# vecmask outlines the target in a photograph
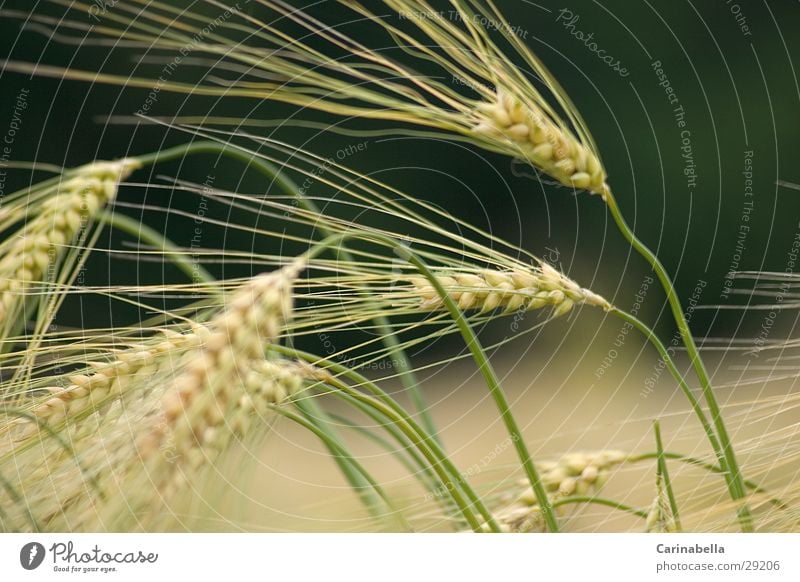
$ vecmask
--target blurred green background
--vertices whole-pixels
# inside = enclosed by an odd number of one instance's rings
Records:
[[[496,0],[522,38],[543,59],[566,88],[594,134],[622,208],[640,237],[652,247],[675,276],[680,294],[686,300],[704,282],[700,304],[747,302],[748,297],[723,296],[725,274],[732,268],[785,271],[792,241],[800,229],[799,193],[776,186],[777,179],[800,183],[800,136],[796,130],[800,96],[794,62],[800,48],[795,30],[800,22],[798,2],[641,2],[576,0],[566,3]],[[559,263],[574,279],[629,308],[648,270],[617,233],[599,199],[540,182],[529,169],[502,156],[443,141],[372,137],[360,139],[288,126],[279,127],[272,135],[326,157],[356,142],[368,141],[365,151],[346,156],[345,164],[428,200],[538,254]],[[12,141],[10,159],[39,161],[72,166],[94,159],[146,152],[187,141],[188,134],[158,126],[109,121],[109,116],[130,116],[143,104],[147,91],[3,72],[0,131],[11,122],[20,93],[25,95],[20,127]],[[77,28],[57,24],[67,10],[50,2],[3,1],[1,52],[8,59],[114,73],[159,71],[170,54],[123,46],[81,46],[86,26],[93,24],[88,3],[68,11]],[[262,102],[192,98],[161,92],[152,115],[229,115],[252,120],[297,118],[339,122],[314,113]],[[201,183],[213,173],[216,185],[262,194],[267,186],[255,175],[241,176],[241,165],[224,162],[210,169],[211,159],[197,158],[155,171]],[[696,335],[749,337],[758,332],[765,312],[703,310],[693,316]],[[313,13],[332,23],[346,22],[350,14],[334,2],[317,2]],[[660,293],[650,292],[642,313],[661,318],[664,332],[672,333]],[[659,62],[685,114],[685,128],[678,128],[676,114],[653,64]],[[697,185],[688,188],[682,148],[682,130],[688,130]],[[147,203],[181,206],[182,201],[161,188],[146,191]],[[372,26],[347,28],[371,47],[385,40]],[[18,11],[53,16],[56,34],[30,23]],[[187,244],[191,226],[175,220],[166,227],[176,242]],[[784,312],[777,321],[773,338],[791,333],[795,312]],[[11,170],[4,185],[7,193],[28,182],[28,174]],[[752,150],[752,198],[745,197],[745,156]],[[204,72],[188,68],[174,72],[174,80],[196,81]],[[133,2],[108,8],[114,14],[134,13],[147,3]],[[213,16],[219,9],[204,3],[174,3]],[[625,76],[607,64],[592,49],[603,50],[625,69]],[[606,346],[617,330],[614,324],[597,337]],[[121,194],[123,201],[143,195],[139,189]],[[244,9],[261,14],[262,8],[253,2]],[[157,217],[146,217],[155,227],[164,228]],[[161,276],[142,269],[142,279]],[[742,225],[750,228],[744,239],[739,238]],[[62,42],[65,34],[78,42]]]

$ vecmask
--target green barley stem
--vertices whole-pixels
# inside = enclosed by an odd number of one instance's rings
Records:
[[[552,503],[553,507],[557,507],[571,504],[586,503],[601,505],[613,508],[621,511],[626,512],[646,520],[647,515],[647,511],[634,508],[634,507],[610,499],[591,496],[574,496],[557,500]]]
[[[678,383],[699,421],[716,455],[721,467],[725,467],[725,457],[718,439],[701,406],[671,357],[667,349],[652,329],[643,322],[634,316],[617,308],[613,308],[609,311],[635,327],[634,328],[641,332],[656,349],[673,377]],[[725,471],[726,479],[729,483],[729,476]]]
[[[410,455],[405,455],[411,451],[404,446],[404,441],[400,441],[404,451],[399,451],[395,449],[393,443],[387,439],[380,436],[370,429],[361,426],[355,422],[343,416],[336,414],[329,414],[329,417],[338,424],[346,427],[370,441],[392,455],[403,467],[410,474],[419,477],[422,484],[428,492],[435,491],[435,484],[424,477],[427,467],[416,462],[420,458],[414,459]],[[380,422],[380,427],[384,429],[390,428],[385,420]]]
[[[464,487],[459,474],[453,466],[448,466],[445,456],[441,450],[436,450],[436,446],[431,436],[425,434],[419,426],[415,424],[407,414],[400,414],[395,407],[383,401],[364,394],[352,388],[344,382],[328,380],[332,386],[362,403],[372,407],[383,415],[388,417],[414,444],[426,458],[438,475],[444,488],[449,492],[453,500],[475,533],[480,531],[480,524],[473,512],[471,506],[475,504],[470,498],[469,503],[463,496]],[[313,363],[318,364],[320,360],[312,356]],[[488,515],[488,510],[484,509]]]
[[[719,466],[709,463],[697,458],[691,457],[678,453],[665,451],[663,456],[667,459],[674,459],[686,464],[702,468],[710,472],[724,475],[724,471]],[[646,460],[656,459],[658,456],[658,452],[651,452],[630,457],[625,461],[628,463],[635,463]],[[769,491],[754,481],[745,479],[743,484],[754,493],[768,495]],[[768,501],[779,509],[786,510],[790,508],[785,502],[778,498],[773,498]]]
[[[402,432],[397,429],[390,420],[371,408],[345,394],[336,394],[351,405],[373,420],[391,436],[409,456],[410,460],[405,458],[400,452],[393,449],[391,443],[385,441],[370,431],[344,419],[340,419],[353,429],[363,434],[368,438],[377,442],[382,441],[385,449],[397,457],[400,462],[409,469],[410,473],[414,475],[425,489],[437,499],[443,499],[443,507],[449,517],[457,521],[453,526],[454,531],[460,531],[463,527],[463,521],[458,515],[458,509],[449,498],[442,496],[435,476],[429,467],[416,451],[414,445],[405,438]],[[335,420],[337,415],[331,415]]]
[[[343,233],[325,239],[306,253],[309,259],[329,247],[337,245],[347,238],[358,237],[391,247],[398,257],[410,263],[426,278],[436,291],[455,323],[487,385],[509,435],[513,441],[519,459],[540,505],[545,522],[551,532],[558,532],[558,524],[548,497],[531,457],[496,374],[471,326],[454,300],[421,258],[408,248],[399,244],[390,237],[377,234]]]
[[[436,478],[412,445],[396,427],[389,420],[363,404],[344,395],[346,400],[354,407],[370,418],[386,431],[393,440],[401,447],[400,451],[394,449],[392,443],[371,431],[344,417],[334,414],[329,415],[333,420],[344,425],[376,443],[387,451],[395,455],[398,460],[412,475],[416,476],[425,489],[430,493],[436,493]],[[407,453],[408,458],[401,453]]]
[[[549,530],[554,533],[559,531],[558,525],[553,509],[526,445],[522,434],[516,422],[498,378],[477,337],[455,301],[425,264],[405,247],[396,246],[395,251],[400,257],[409,261],[427,278],[440,296],[460,331],[489,389],[491,395],[499,411],[510,437],[514,442],[515,449],[542,511],[542,515]]]
[[[379,518],[384,514],[379,508],[380,504],[374,494],[386,502],[380,491],[373,485],[374,479],[367,474],[349,451],[334,429],[330,425],[330,418],[316,403],[313,399],[296,398],[293,402],[301,413],[303,422],[298,424],[308,427],[308,425],[316,427],[311,431],[320,438],[330,453],[335,462],[345,476],[352,489],[356,492],[364,505],[373,517]],[[290,416],[292,420],[298,421]]]
[[[682,530],[677,502],[674,493],[664,453],[662,438],[661,433],[660,424],[657,420],[653,423],[657,452],[657,472],[658,478],[663,479],[663,483],[666,491],[676,531],[680,532]]]
[[[434,438],[425,432],[401,406],[378,386],[357,372],[340,364],[309,353],[279,345],[271,345],[270,349],[280,354],[305,361],[338,376],[346,377],[356,385],[366,389],[376,397],[374,399],[342,383],[336,385],[345,394],[372,408],[382,416],[391,421],[422,454],[436,473],[444,488],[474,531],[480,531],[480,524],[476,519],[471,509],[475,507],[493,531],[499,532],[500,528],[484,504],[452,463]],[[468,498],[469,504],[465,503],[462,493]],[[333,393],[338,396],[338,392]]]
[[[357,409],[377,423],[381,427],[392,437],[409,456],[410,460],[405,459],[400,452],[393,449],[390,443],[386,442],[385,448],[399,459],[404,465],[409,464],[410,471],[419,481],[423,487],[437,499],[443,499],[443,507],[448,515],[458,522],[453,526],[455,532],[463,528],[462,520],[458,516],[458,509],[450,499],[441,495],[435,476],[429,467],[417,452],[415,448],[393,424],[391,420],[386,418],[376,411],[357,400],[351,398],[345,394],[338,394],[350,405]],[[381,438],[368,430],[350,423],[345,419],[341,419],[349,426],[373,440]],[[330,417],[336,418],[335,414]]]
[[[241,162],[273,180],[285,192],[295,197],[299,204],[307,211],[320,214],[320,210],[314,202],[303,194],[293,182],[276,168],[264,161],[253,157],[231,145],[213,142],[202,142],[182,145],[136,158],[143,166],[180,159],[187,155],[202,154],[211,154],[224,155]],[[400,379],[407,391],[427,432],[437,438],[438,432],[426,401],[417,381],[411,364],[387,318],[379,314],[373,320],[385,346],[395,356]],[[337,249],[344,261],[354,261],[352,256],[346,249]],[[323,225],[318,225],[317,229],[323,237],[329,237],[334,234]]]
[[[392,517],[396,518],[406,530],[413,531],[413,529],[403,516],[401,511],[394,505],[389,497],[382,488],[371,476],[356,459],[352,457],[339,441],[331,439],[329,433],[307,419],[288,410],[284,407],[272,405],[270,408],[275,412],[291,420],[315,434],[332,453],[336,457],[346,458],[348,462],[362,477],[378,497],[384,502],[391,513]],[[373,505],[365,503],[368,508]],[[373,515],[373,517],[380,517],[380,515]]]
[[[729,472],[728,486],[731,497],[739,506],[737,510],[741,529],[746,532],[753,531],[752,517],[745,499],[745,490],[742,475],[709,377],[695,343],[676,291],[669,275],[655,254],[637,238],[625,220],[613,195],[608,190],[603,197],[614,220],[623,236],[640,255],[651,265],[665,292],[676,324],[696,374],[700,381],[705,399],[722,448],[725,463],[720,465]]]

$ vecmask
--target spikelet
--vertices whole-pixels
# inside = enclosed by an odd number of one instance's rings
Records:
[[[122,159],[109,162],[101,161],[85,165],[69,172],[40,205],[32,204],[23,208],[26,224],[16,232],[10,234],[0,249],[0,321],[7,334],[19,314],[27,298],[26,292],[32,284],[43,280],[78,234],[83,231],[96,213],[116,196],[119,183],[141,165],[136,159]]]
[[[502,309],[507,312],[541,309],[550,305],[553,309],[553,316],[557,317],[566,314],[576,305],[585,304],[611,309],[609,302],[597,294],[585,289],[543,261],[539,266],[526,271],[520,270],[506,271],[488,270],[478,273],[443,272],[436,277],[448,293],[458,304],[462,310],[475,310],[486,312]],[[412,285],[414,295],[422,298],[422,307],[427,309],[442,307],[442,299],[427,279],[419,277],[409,278]]]
[[[648,511],[644,530],[648,533],[672,533],[676,531],[675,524],[666,496],[660,489],[658,494],[654,499]]]
[[[645,523],[645,531],[648,533],[671,533],[676,531],[676,524],[672,510],[669,501],[663,476],[660,473],[657,477],[656,485],[657,493],[648,511]]]
[[[530,106],[503,89],[497,88],[495,101],[478,104],[475,113],[476,120],[474,132],[488,140],[502,140],[508,144],[511,156],[522,157],[564,185],[603,195],[607,192],[606,174],[601,163],[593,151],[575,137],[569,129],[558,125],[536,105]]]
[[[593,453],[574,453],[565,456],[557,462],[545,462],[539,464],[541,479],[551,502],[565,497],[590,495],[600,490],[607,480],[610,470],[626,461],[628,456],[622,451],[607,450]],[[495,517],[503,531],[517,533],[545,531],[546,527],[537,498],[526,479],[518,483],[525,489],[521,492],[512,492],[504,496],[505,505],[496,513]]]

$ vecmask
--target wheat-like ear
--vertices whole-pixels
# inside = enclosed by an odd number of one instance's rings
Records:
[[[657,493],[647,513],[645,524],[645,531],[648,533],[672,533],[676,531],[675,523],[665,490],[663,485],[660,481],[657,485]]]
[[[15,441],[21,441],[39,431],[39,423],[46,423],[51,427],[56,427],[65,421],[73,422],[84,415],[100,409],[111,399],[125,397],[131,386],[142,380],[142,374],[152,373],[153,369],[162,369],[179,364],[177,359],[185,350],[199,347],[210,332],[205,326],[196,325],[189,331],[180,333],[167,329],[160,330],[163,336],[115,354],[105,361],[89,362],[87,368],[80,373],[69,376],[67,386],[45,386],[36,390],[49,393],[49,397],[43,399],[30,410],[31,418],[19,419],[9,425]]]
[[[569,312],[576,304],[588,304],[610,310],[611,304],[600,296],[582,287],[545,262],[541,262],[537,267],[526,270],[519,269],[506,271],[489,270],[473,273],[463,273],[448,271],[437,273],[437,277],[444,288],[463,310],[477,310],[485,312],[501,309],[507,312],[540,309],[549,306],[553,306],[553,315],[557,317]],[[428,309],[442,306],[442,299],[428,280],[420,277],[413,277],[408,279],[413,288],[413,294],[423,299],[419,307]]]
[[[264,360],[266,345],[278,339],[281,327],[292,311],[292,283],[300,268],[299,264],[276,272],[259,276],[251,280],[235,293],[223,312],[209,323],[209,334],[200,348],[190,354],[185,371],[178,376],[167,391],[162,402],[162,408],[166,422],[156,427],[139,442],[142,458],[150,458],[169,432],[173,438],[180,454],[212,440],[215,432],[225,420],[227,407],[242,404],[236,399],[245,396],[239,387],[243,385],[247,390],[261,393],[265,401],[275,403],[296,392],[299,387],[290,376],[282,376],[275,367]],[[265,383],[265,373],[274,380]]]
[[[16,232],[10,232],[0,246],[0,323],[4,338],[16,332],[34,286],[45,279],[56,282],[57,278],[52,271],[79,235],[84,231],[100,209],[115,198],[119,183],[140,165],[136,159],[122,159],[116,161],[96,162],[71,170],[53,183],[22,196],[15,196],[13,202],[5,206],[0,217],[0,230],[13,227],[16,223],[25,222]]]
[[[20,380],[24,391],[33,394],[33,403],[18,397],[20,414],[5,417],[0,429],[0,470],[14,487],[25,493],[22,500],[6,506],[7,520],[3,527],[11,531],[30,529],[26,515],[32,516],[39,527],[50,530],[83,529],[88,507],[102,499],[104,483],[121,466],[129,462],[134,451],[129,435],[139,426],[146,426],[162,388],[160,384],[178,367],[185,352],[200,345],[208,330],[198,325],[183,334],[166,329],[130,348],[102,357],[97,353],[95,362],[89,362],[81,372],[67,377],[65,386],[56,384],[63,378],[39,379],[31,386]],[[18,394],[22,393],[15,384],[12,390]]]
[[[14,482],[27,493],[24,505],[14,508],[13,529],[24,529],[24,512],[34,509],[39,523],[49,529],[98,529],[128,527],[137,521],[141,527],[155,527],[160,515],[143,516],[136,513],[156,504],[173,502],[205,463],[211,464],[237,439],[247,437],[268,414],[270,405],[281,402],[300,391],[307,368],[286,360],[265,360],[266,345],[277,340],[292,309],[292,283],[303,265],[295,263],[286,268],[251,279],[234,291],[222,310],[205,325],[196,325],[182,334],[169,331],[97,363],[92,363],[80,374],[72,375],[66,387],[46,388],[50,394],[24,410],[20,418],[3,426],[0,459],[5,467],[17,466]],[[59,441],[71,444],[60,448]]]
[[[625,462],[629,458],[625,452],[613,450],[605,450],[597,452],[569,454],[555,462],[543,462],[539,464],[542,475],[542,481],[552,502],[553,501],[571,496],[586,496],[598,492],[607,480],[611,469]],[[526,481],[520,481],[519,486],[524,488],[507,492],[503,495],[504,505],[497,510],[495,516],[504,531],[517,533],[545,531],[545,523],[536,497]]]
[[[127,464],[126,479],[141,483],[141,490],[126,484],[122,490],[128,495],[123,502],[135,512],[156,502],[171,503],[206,464],[212,465],[236,438],[245,436],[252,424],[265,416],[268,404],[279,403],[301,390],[303,379],[302,368],[287,362],[273,362],[265,359],[266,345],[279,339],[282,327],[291,315],[293,282],[303,265],[297,262],[280,270],[253,278],[235,292],[223,310],[209,322],[207,335],[200,346],[188,352],[177,376],[167,387],[158,407],[156,418],[150,422],[135,444],[136,456]],[[104,518],[114,520],[121,508],[117,502],[103,509]]]
[[[540,108],[509,91],[498,87],[495,100],[478,104],[475,111],[476,124],[473,131],[484,140],[500,142],[499,147],[505,142],[512,156],[524,159],[565,185],[603,195],[607,192],[606,174],[600,161],[591,148],[579,140],[568,130],[560,126]]]
[[[378,15],[354,0],[339,1],[387,32],[414,62],[436,66],[435,74],[421,74],[406,62],[391,58],[385,51],[371,48],[283,0],[259,0],[261,5],[280,14],[272,23],[253,15],[234,12],[233,17],[242,23],[203,32],[198,26],[204,17],[182,10],[180,21],[154,37],[153,27],[163,28],[163,21],[145,10],[132,19],[110,14],[107,18],[121,26],[96,27],[81,43],[92,42],[95,35],[126,38],[131,42],[171,50],[181,50],[195,33],[204,39],[195,49],[216,56],[219,68],[247,72],[222,87],[205,79],[196,84],[184,84],[162,79],[157,82],[162,91],[274,100],[345,117],[360,117],[403,123],[460,138],[499,153],[526,160],[564,185],[606,195],[606,174],[591,135],[566,93],[532,51],[513,34],[511,26],[491,2],[451,0],[451,12],[459,17],[451,19],[433,10],[427,2],[418,0],[383,0],[400,15],[422,14],[427,17],[402,19],[405,25],[396,27],[391,16]],[[151,89],[155,81],[128,75],[111,75],[8,61],[5,69]],[[225,36],[226,29],[244,28],[249,27],[260,43],[251,47]],[[309,44],[287,27],[297,25],[320,42]],[[494,35],[478,23],[482,17],[498,24]],[[530,78],[535,76],[545,87],[544,96]],[[34,18],[46,26],[55,25],[45,17]],[[497,45],[504,39],[506,53]],[[343,50],[350,58],[338,58]],[[461,81],[454,87],[449,78]],[[85,26],[71,22],[78,30]]]

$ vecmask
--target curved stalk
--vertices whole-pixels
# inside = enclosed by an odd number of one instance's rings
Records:
[[[438,476],[444,488],[451,496],[474,531],[480,531],[480,523],[476,521],[470,507],[475,507],[494,533],[501,529],[481,500],[452,463],[433,437],[425,432],[408,414],[399,404],[374,383],[357,372],[340,364],[300,350],[278,345],[271,345],[269,349],[285,356],[297,358],[327,371],[333,375],[347,377],[356,385],[367,389],[375,398],[365,395],[342,382],[337,382],[335,387],[348,397],[353,398],[365,405],[372,408],[392,422],[413,444],[426,459]],[[465,503],[461,497],[462,493],[467,497],[469,504]],[[339,396],[338,390],[332,393]]]
[[[488,387],[503,422],[512,441],[527,478],[542,510],[542,515],[550,532],[558,532],[558,523],[540,477],[531,457],[496,374],[471,326],[456,303],[422,259],[405,246],[399,244],[390,237],[373,233],[343,233],[325,239],[307,252],[306,256],[310,258],[350,237],[355,237],[375,242],[392,248],[397,256],[413,265],[429,282],[440,297],[455,323]]]
[[[745,532],[753,531],[752,517],[745,499],[745,488],[743,482],[743,477],[708,374],[695,343],[681,304],[669,275],[656,255],[642,242],[637,238],[625,220],[612,193],[607,190],[603,198],[620,232],[636,251],[651,265],[665,292],[674,319],[700,384],[721,446],[725,461],[723,468],[730,473],[729,488],[732,499],[738,506],[737,510],[741,528]]]
[[[290,415],[284,415],[312,431],[323,442],[335,463],[370,514],[379,519],[382,515],[376,495],[386,504],[383,494],[374,484],[374,479],[366,473],[334,429],[330,426],[331,422],[327,413],[321,409],[313,399],[297,399],[294,403],[299,411],[302,422]]]
[[[471,499],[466,499],[461,495],[464,488],[463,479],[451,464],[449,467],[445,461],[446,457],[441,450],[436,450],[431,437],[427,436],[408,418],[403,418],[391,407],[384,402],[361,393],[343,382],[332,380],[332,386],[365,404],[369,405],[382,414],[392,419],[394,423],[415,445],[427,459],[429,463],[439,475],[446,490],[450,492],[453,499],[474,532],[481,532],[481,524],[474,515],[471,506],[475,502]],[[490,516],[489,512],[485,509],[485,515]]]
[[[542,511],[542,515],[550,532],[557,533],[559,529],[553,508],[544,488],[543,484],[525,443],[521,432],[512,413],[506,397],[498,378],[477,337],[458,306],[439,281],[421,260],[404,247],[394,249],[401,258],[407,258],[428,279],[442,299],[460,331],[487,385],[509,435],[513,441],[518,456]]]
[[[647,511],[634,508],[634,507],[607,498],[588,496],[575,496],[557,500],[552,503],[553,507],[558,507],[571,504],[585,503],[601,505],[629,513],[645,520],[647,516]]]
[[[608,311],[631,325],[645,336],[658,352],[670,373],[678,383],[681,390],[689,402],[705,433],[721,467],[726,467],[724,453],[715,433],[705,414],[704,410],[678,369],[667,349],[652,329],[643,322],[634,316],[615,307]],[[730,474],[725,470],[726,482],[730,488]]]
[[[329,414],[330,418],[338,424],[344,426],[365,438],[391,455],[398,461],[408,473],[418,478],[422,486],[430,493],[436,490],[435,482],[431,477],[429,469],[418,455],[407,445],[405,441],[396,431],[392,432],[389,429],[394,428],[385,418],[381,418],[372,410],[360,407],[360,402],[352,401],[354,405],[365,414],[369,414],[372,419],[378,421],[378,426],[387,431],[392,439],[400,445],[401,449],[397,450],[391,441],[376,434],[368,428],[362,427],[356,422],[344,416],[336,414]]]
[[[677,460],[688,465],[699,467],[713,473],[720,474],[724,474],[724,472],[719,466],[706,462],[701,459],[684,455],[680,453],[665,451],[663,454],[664,458]],[[635,463],[646,460],[657,459],[658,452],[650,452],[628,457],[626,463]],[[745,479],[744,482],[745,487],[754,493],[765,495],[769,495],[769,491],[754,481]],[[782,510],[788,510],[790,506],[778,498],[774,497],[769,499],[769,503]]]
[[[409,531],[413,531],[413,529],[382,488],[362,466],[359,462],[354,459],[341,445],[338,441],[331,439],[329,434],[303,416],[291,412],[280,406],[273,405],[269,407],[276,413],[289,419],[308,430],[317,436],[334,455],[346,457],[348,461],[362,476],[374,492],[383,502],[390,511],[392,516],[399,521],[402,526]],[[383,515],[376,512],[372,503],[364,503],[371,511],[372,517],[379,518]],[[363,494],[364,490],[358,493]]]
[[[368,429],[360,426],[346,418],[333,414],[329,415],[333,420],[350,428],[383,447],[386,451],[396,456],[398,460],[419,482],[428,494],[437,495],[439,491],[436,476],[417,451],[414,446],[394,425],[391,421],[371,408],[345,394],[340,394],[344,401],[371,419],[381,428],[386,431],[393,441],[398,444],[401,450],[395,450],[391,442],[380,437]],[[449,512],[458,511],[455,506],[449,503],[446,508]],[[402,455],[403,451],[408,455],[408,460]]]

